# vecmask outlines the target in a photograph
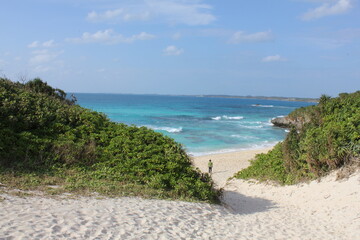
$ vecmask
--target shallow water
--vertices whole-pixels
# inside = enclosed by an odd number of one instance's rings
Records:
[[[313,103],[249,99],[217,98],[186,96],[142,95],[116,94],[81,94],[76,94],[79,105],[94,110],[105,113],[111,120],[132,125],[145,126],[169,136],[182,143],[188,152],[194,155],[202,155],[210,153],[225,152],[246,149],[251,149],[272,146],[277,142],[283,140],[286,135],[285,130],[273,126],[269,121],[274,117],[286,115],[298,107],[311,105]]]

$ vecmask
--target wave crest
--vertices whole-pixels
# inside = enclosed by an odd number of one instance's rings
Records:
[[[263,105],[257,104],[252,104],[251,106],[256,107],[260,107],[271,108],[275,106],[273,105]]]
[[[234,134],[232,135],[231,136],[231,137],[236,138],[242,139],[244,140],[248,140],[259,139],[258,137],[246,135]]]
[[[245,118],[242,116],[232,116],[222,115],[224,116],[219,116],[213,117],[210,119],[218,121],[219,120],[240,120]]]
[[[183,128],[181,127],[176,128],[168,127],[164,127],[150,126],[146,126],[154,130],[165,131],[171,133],[178,133],[182,132]]]
[[[221,120],[221,116],[216,116],[218,117],[214,117],[210,118],[213,120],[217,120],[215,121]]]

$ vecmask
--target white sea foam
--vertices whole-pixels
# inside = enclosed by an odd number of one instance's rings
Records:
[[[268,148],[275,146],[278,142],[278,141],[266,141],[255,144],[252,144],[247,146],[236,148],[232,148],[222,149],[214,151],[204,151],[194,152],[190,152],[188,153],[192,156],[203,156],[215,154],[219,154],[226,153],[242,151],[247,150],[255,150],[259,149]]]
[[[150,126],[146,126],[154,130],[165,131],[171,133],[178,133],[182,132],[183,128],[182,127],[176,128],[168,127],[164,127]]]
[[[266,126],[273,126],[273,123],[270,121],[273,119],[269,119],[268,121],[264,123]]]
[[[239,124],[240,127],[248,129],[260,129],[264,127],[264,125],[251,125],[253,126],[249,125]]]
[[[258,121],[242,121],[242,123],[249,124],[261,124],[264,122]]]
[[[242,116],[228,116],[224,115],[222,116],[218,116],[210,118],[217,121],[224,119],[222,120],[240,120],[245,118]]]
[[[244,118],[245,117],[240,116],[236,116],[232,117],[222,116],[226,119],[235,120],[240,120]]]
[[[232,134],[234,135],[231,135],[231,137],[236,138],[247,140],[252,139],[259,139],[258,137],[245,135],[236,134]]]
[[[263,105],[257,104],[252,104],[251,106],[256,107],[260,107],[271,108],[275,106],[273,105]]]
[[[242,124],[239,124],[240,127],[250,129],[258,129],[266,127],[273,126],[272,122],[271,124],[271,120],[270,118],[267,122],[261,121],[245,121],[240,123]]]

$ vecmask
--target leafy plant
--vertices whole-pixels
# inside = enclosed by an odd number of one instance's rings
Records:
[[[345,93],[340,93],[338,98],[332,98],[322,94],[318,105],[300,108],[289,114],[289,119],[296,119],[302,123],[300,127],[293,126],[286,139],[271,152],[264,156],[257,156],[249,168],[240,172],[237,176],[243,178],[271,179],[276,180],[282,183],[295,182],[306,179],[310,179],[324,175],[330,171],[356,162],[360,155],[360,91],[351,94]],[[281,165],[284,171],[279,171]],[[292,178],[295,181],[287,181]]]
[[[18,173],[23,180],[27,176],[37,182],[33,187],[46,183],[41,179],[49,179],[45,176],[52,176],[63,179],[62,183],[67,190],[86,191],[96,191],[109,195],[135,195],[214,202],[218,199],[219,192],[214,190],[211,178],[202,175],[199,171],[194,169],[188,156],[181,145],[170,138],[144,127],[127,126],[109,121],[105,115],[86,109],[74,104],[75,100],[71,101],[66,98],[66,93],[59,89],[55,89],[39,79],[35,79],[25,84],[15,83],[5,79],[0,79],[0,174],[5,177],[4,184],[14,178],[13,172]]]

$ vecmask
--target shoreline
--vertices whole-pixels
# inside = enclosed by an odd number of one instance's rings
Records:
[[[264,150],[265,149],[271,149],[277,144],[283,140],[275,141],[264,144],[255,144],[249,147],[230,148],[226,148],[218,150],[202,152],[193,152],[185,150],[187,153],[191,158],[195,158],[207,156],[218,155],[235,153],[240,152]]]

